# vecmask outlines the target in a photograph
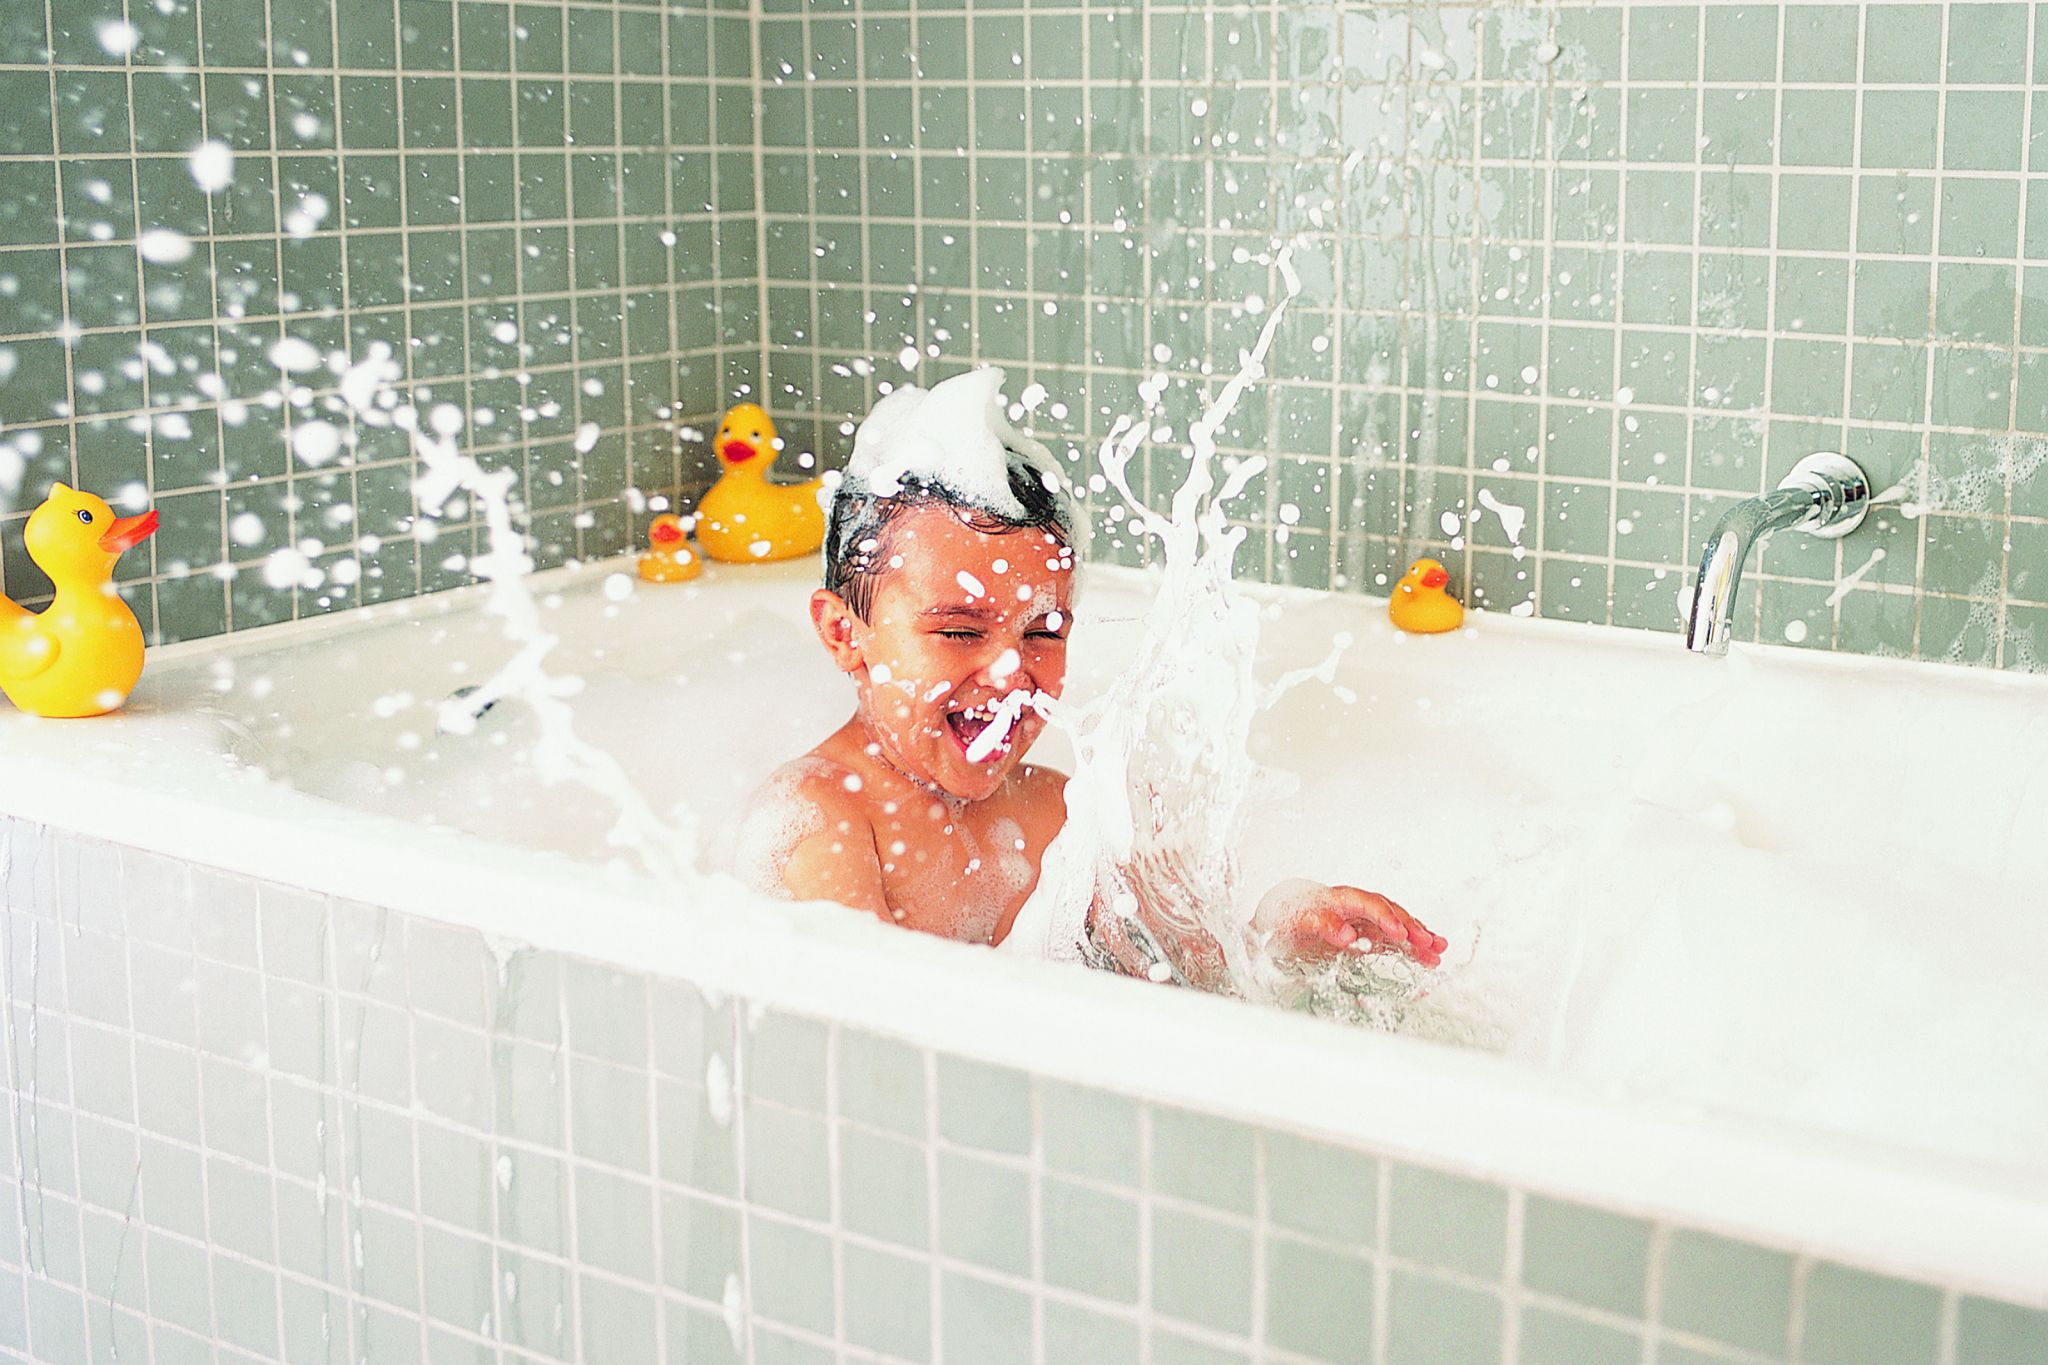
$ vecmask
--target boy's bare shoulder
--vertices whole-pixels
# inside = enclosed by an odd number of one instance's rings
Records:
[[[858,797],[861,786],[858,775],[841,763],[813,751],[777,768],[749,797],[741,815],[740,836],[743,844],[772,844],[785,851],[803,839],[841,825],[867,819]]]
[[[757,797],[773,792],[786,797],[794,797],[825,808],[851,809],[858,805],[854,798],[861,788],[858,775],[844,763],[813,750],[785,764],[773,771],[756,792]]]
[[[742,880],[773,895],[801,899],[827,899],[878,912],[886,910],[867,812],[860,803],[858,775],[842,764],[812,752],[777,769],[749,799],[740,819],[735,845],[735,873]]]
[[[852,773],[845,765],[812,752],[775,768],[739,809],[739,828],[733,840],[733,873],[764,890],[778,890],[782,865],[799,845],[828,833],[848,833],[866,823],[866,815],[855,802],[858,783],[847,786]]]

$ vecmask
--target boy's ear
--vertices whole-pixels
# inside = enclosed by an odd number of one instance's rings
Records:
[[[817,589],[810,597],[810,608],[814,630],[840,669],[845,672],[854,672],[864,664],[864,658],[854,630],[858,618],[842,597],[828,589]]]

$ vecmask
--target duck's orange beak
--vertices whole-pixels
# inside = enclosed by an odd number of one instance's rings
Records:
[[[154,508],[137,516],[115,519],[97,542],[103,551],[119,556],[158,530],[159,514]]]
[[[1447,585],[1449,578],[1447,571],[1440,567],[1434,567],[1424,572],[1420,580],[1421,587],[1433,589],[1441,588]]]
[[[733,440],[727,442],[722,449],[721,454],[728,463],[737,464],[745,462],[758,454],[757,448],[743,441]]]

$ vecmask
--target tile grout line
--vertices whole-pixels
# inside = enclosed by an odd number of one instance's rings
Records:
[[[1925,380],[1924,424],[1920,432],[1919,503],[1923,508],[1931,500],[1933,484],[1933,427],[1936,409],[1937,377],[1946,375],[1941,352],[1932,351]],[[1930,525],[1923,515],[1915,518],[1916,565],[1915,586],[1925,589]],[[1940,270],[1930,267],[1925,334],[1932,340],[1939,337]],[[1922,595],[1916,592],[1913,603],[1913,627],[1909,654],[1916,660],[1924,657],[1925,604]],[[1935,101],[1935,144],[1937,161],[1945,160],[1947,99],[1945,94]],[[1946,74],[1949,9],[1944,5],[1938,9],[1937,65]],[[1929,228],[1929,242],[1939,247],[1938,199]],[[1939,175],[1931,177],[1938,198],[1940,181]]]
[[[2017,479],[2008,474],[2000,480],[2002,491],[1999,567],[2000,571],[1992,645],[1994,666],[2002,669],[2011,665],[2008,656],[2014,645],[2010,616],[2011,601],[2013,500]],[[2022,173],[2019,178],[2019,206],[2016,250],[2024,260],[2027,210],[2041,183],[2036,178],[2023,174],[2034,147],[2034,110],[2039,96],[2031,93],[2021,100]],[[2020,394],[2024,370],[2019,365],[2026,278],[2024,267],[2014,268],[2012,351],[2015,369],[2009,397],[2008,429],[2018,431]],[[2026,40],[2022,51],[2026,70],[2031,74],[2040,28],[2039,6],[2025,6]]]
[[[747,17],[751,39],[750,52],[752,67],[746,82],[753,111],[752,169],[755,293],[757,321],[755,388],[753,399],[767,409],[774,401],[769,391],[771,349],[765,159],[765,131],[759,105],[766,81],[764,37],[765,0],[747,0]],[[721,403],[729,406],[739,395],[735,390],[723,393]],[[714,133],[719,122],[717,91],[713,93]]]
[[[1866,83],[1859,80],[1853,99],[1849,185],[1849,246],[1846,273],[1845,328],[1848,338],[1843,347],[1844,360],[1840,408],[1842,454],[1849,454],[1848,424],[1853,420],[1857,353],[1860,348],[1856,342],[1858,265],[1862,252],[1860,237],[1864,155],[1863,132],[1866,110]],[[1833,595],[1828,605],[1828,649],[1838,649],[1842,634],[1842,607],[1848,594]],[[1862,75],[1869,67],[1869,12],[1866,6],[1859,8],[1858,75]],[[1834,580],[1840,583],[1846,562],[1846,547],[1839,542],[1833,546]]]

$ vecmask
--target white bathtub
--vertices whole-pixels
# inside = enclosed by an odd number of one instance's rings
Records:
[[[1247,858],[1254,879],[1296,873],[1384,889],[1449,937],[1445,998],[1508,1028],[1507,1056],[1457,1050],[946,944],[828,907],[767,907],[714,878],[690,888],[655,883],[605,841],[613,813],[580,788],[539,786],[526,767],[516,703],[498,707],[471,736],[435,736],[435,706],[509,653],[472,591],[155,651],[128,711],[100,722],[39,722],[0,714],[0,811],[250,875],[477,927],[490,935],[603,958],[1047,1076],[1308,1133],[1500,1182],[2010,1300],[2048,1306],[2048,914],[2048,680],[1740,646],[1728,661],[1688,657],[1672,638],[1488,616],[1449,638],[1401,637],[1375,601],[1272,592],[1264,648],[1271,671],[1319,658],[1338,629],[1357,636],[1333,689],[1310,683],[1261,722],[1261,759],[1300,776],[1300,790],[1258,820]],[[578,730],[613,753],[656,805],[684,807],[714,847],[747,789],[841,720],[850,696],[804,624],[809,568],[720,569],[684,587],[628,586],[618,563],[539,576],[559,672],[582,675]],[[1094,569],[1084,591],[1070,694],[1083,696],[1108,674],[1146,597],[1142,575]]]

